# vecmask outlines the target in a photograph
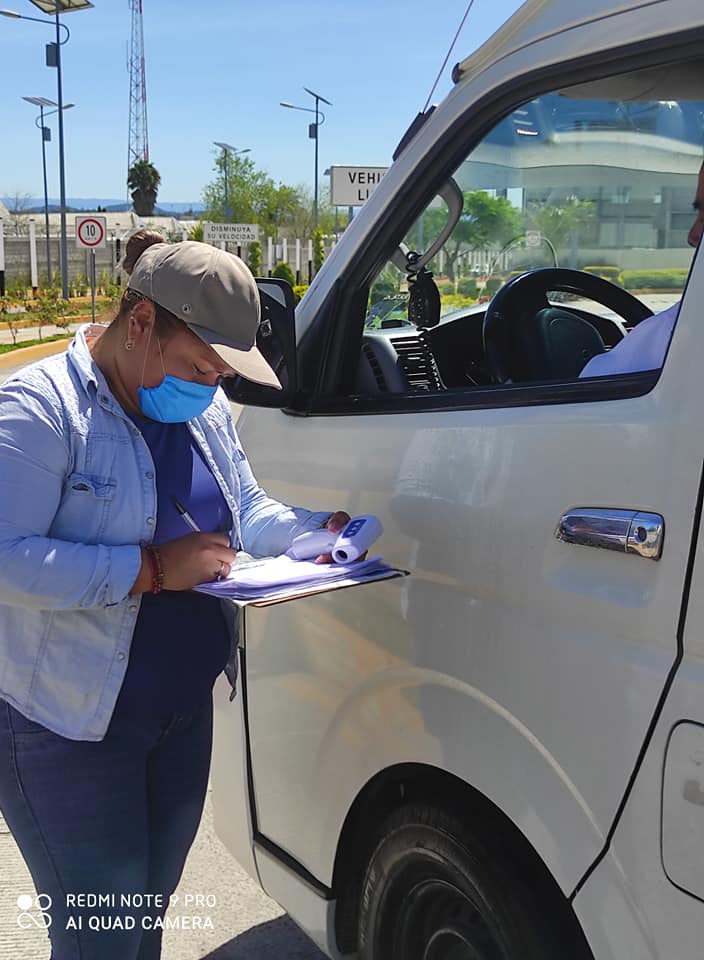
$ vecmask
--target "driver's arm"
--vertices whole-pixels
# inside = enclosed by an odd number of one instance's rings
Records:
[[[661,368],[678,314],[680,303],[679,300],[668,309],[643,320],[616,345],[607,352],[593,357],[585,366],[579,375],[580,379],[584,378],[647,371]]]

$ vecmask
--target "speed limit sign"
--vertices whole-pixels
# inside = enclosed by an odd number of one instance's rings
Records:
[[[105,246],[106,236],[106,218],[93,216],[87,217],[76,216],[75,221],[76,246],[90,249],[94,249]]]

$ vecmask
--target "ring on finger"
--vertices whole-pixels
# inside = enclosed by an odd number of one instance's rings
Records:
[[[225,562],[221,560],[220,565],[218,569],[215,573],[215,579],[219,581],[223,579],[223,573],[225,566]]]

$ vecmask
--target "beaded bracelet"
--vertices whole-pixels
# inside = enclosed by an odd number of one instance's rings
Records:
[[[163,589],[164,575],[159,550],[148,544],[145,548],[150,563],[151,571],[151,590],[152,594],[157,594]]]

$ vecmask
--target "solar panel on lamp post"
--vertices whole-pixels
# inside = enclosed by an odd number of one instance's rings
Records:
[[[51,140],[50,129],[44,125],[44,118],[58,112],[58,109],[49,111],[45,114],[44,107],[58,107],[57,103],[47,98],[22,96],[22,99],[40,108],[40,116],[35,118],[35,125],[40,129],[42,136],[42,159],[43,179],[46,258],[48,287],[52,287],[51,252],[49,225],[48,194],[46,156],[46,143]],[[64,111],[74,107],[75,103],[70,103],[63,106]]]
[[[23,15],[11,10],[0,10],[0,15],[7,17],[35,22],[56,27],[56,41],[46,45],[46,64],[57,69],[57,86],[59,141],[59,173],[61,228],[60,243],[61,257],[62,295],[64,299],[68,299],[68,266],[64,145],[62,72],[61,61],[61,47],[70,39],[70,30],[59,19],[61,13],[76,11],[93,7],[93,3],[88,0],[29,0],[37,9],[48,15],[54,14],[54,21]],[[60,33],[62,29],[66,32],[63,41]]]
[[[239,149],[227,143],[213,141],[214,145],[222,149],[223,153],[224,169],[224,198],[225,200],[224,207],[225,218],[228,223],[231,216],[231,209],[228,204],[228,159],[230,152],[234,156],[250,152],[250,148]]]
[[[315,123],[309,125],[309,138],[315,139],[314,164],[314,206],[313,210],[314,232],[317,228],[318,224],[318,171],[319,127],[325,120],[325,115],[319,109],[319,101],[331,106],[331,102],[308,88],[303,87],[304,91],[313,97],[315,101],[315,107],[314,109],[297,106],[285,101],[279,103],[282,107],[293,109],[305,112],[311,112],[315,114]]]

